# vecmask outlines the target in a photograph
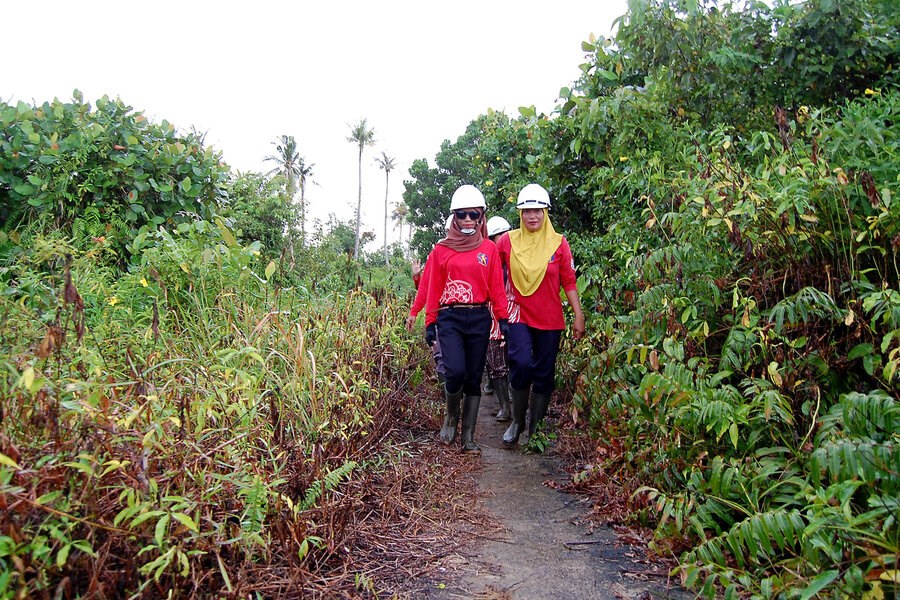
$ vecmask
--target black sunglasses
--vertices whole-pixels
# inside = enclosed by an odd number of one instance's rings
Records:
[[[453,212],[455,216],[458,220],[463,220],[467,218],[476,221],[481,217],[481,211],[475,211],[457,210]]]

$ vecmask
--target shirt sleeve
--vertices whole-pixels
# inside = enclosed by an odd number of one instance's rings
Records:
[[[426,313],[425,322],[426,326],[437,321],[437,315],[444,284],[446,280],[446,275],[441,256],[441,245],[436,245],[430,254],[427,262],[431,263],[427,279],[423,278],[422,286],[426,287],[426,302],[425,300]]]
[[[559,265],[560,283],[564,291],[572,291],[577,289],[577,275],[573,258],[570,247],[565,237],[563,237],[560,246],[560,256],[561,260]]]
[[[432,262],[430,253],[424,266],[418,277],[416,296],[411,307],[409,314],[414,317],[418,315],[425,306],[429,284],[430,266]]]
[[[508,319],[507,299],[503,276],[503,270],[499,252],[495,244],[491,242],[490,256],[489,263],[491,266],[488,283],[489,287],[489,297],[492,308],[493,314],[496,319]]]

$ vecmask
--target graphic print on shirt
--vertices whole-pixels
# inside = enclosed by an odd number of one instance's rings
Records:
[[[483,266],[487,266],[488,262],[488,258],[486,254],[480,252],[477,256],[477,260],[480,265]]]
[[[519,304],[515,300],[515,295],[512,287],[511,278],[508,278],[505,282],[505,289],[508,303],[507,307],[508,311],[508,319],[509,323],[518,323],[521,321]]]
[[[439,301],[440,305],[459,304],[472,304],[474,296],[472,286],[470,283],[463,280],[448,280],[445,285]]]

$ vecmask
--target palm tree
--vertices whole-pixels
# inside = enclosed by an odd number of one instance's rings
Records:
[[[399,232],[398,238],[402,246],[403,239],[402,236],[402,227],[408,216],[409,210],[405,202],[401,200],[399,203],[395,203],[392,215],[392,219],[397,225]]]
[[[312,180],[314,163],[307,165],[304,158],[300,156],[298,167],[300,195],[300,218],[301,240],[301,245],[305,245],[305,210],[306,206],[305,195],[305,191],[308,183],[316,183]]]
[[[387,235],[389,215],[388,210],[388,197],[389,175],[391,171],[396,167],[395,159],[388,156],[386,152],[382,151],[382,156],[375,159],[380,168],[384,170],[386,175],[385,194],[384,232],[384,251],[385,265],[389,264]]]
[[[362,157],[364,148],[375,144],[374,129],[368,129],[367,119],[363,118],[355,125],[351,127],[351,136],[347,138],[347,141],[358,145],[359,152],[358,167],[358,205],[356,213],[355,241],[354,250],[354,258],[358,258],[359,252],[361,217],[362,187],[361,177],[362,169]]]
[[[267,175],[280,174],[285,180],[285,187],[288,205],[292,206],[297,187],[297,181],[301,180],[301,186],[305,186],[304,165],[304,159],[299,155],[295,138],[289,135],[281,135],[277,140],[271,143],[276,147],[276,154],[267,156],[263,160],[277,163],[276,167],[271,170]],[[293,223],[289,223],[288,228],[289,247],[292,267],[294,263]],[[301,228],[305,227],[303,221],[305,214],[301,205]]]

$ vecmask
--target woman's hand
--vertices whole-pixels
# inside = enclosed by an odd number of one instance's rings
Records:
[[[565,292],[570,305],[574,311],[573,334],[573,339],[581,339],[585,334],[585,319],[578,294],[576,290],[570,290]]]
[[[585,334],[586,329],[585,326],[585,319],[583,313],[579,312],[575,316],[573,324],[573,335],[574,339],[581,339]]]
[[[405,324],[407,331],[412,332],[413,330],[416,319],[416,317],[412,315],[407,315]]]

